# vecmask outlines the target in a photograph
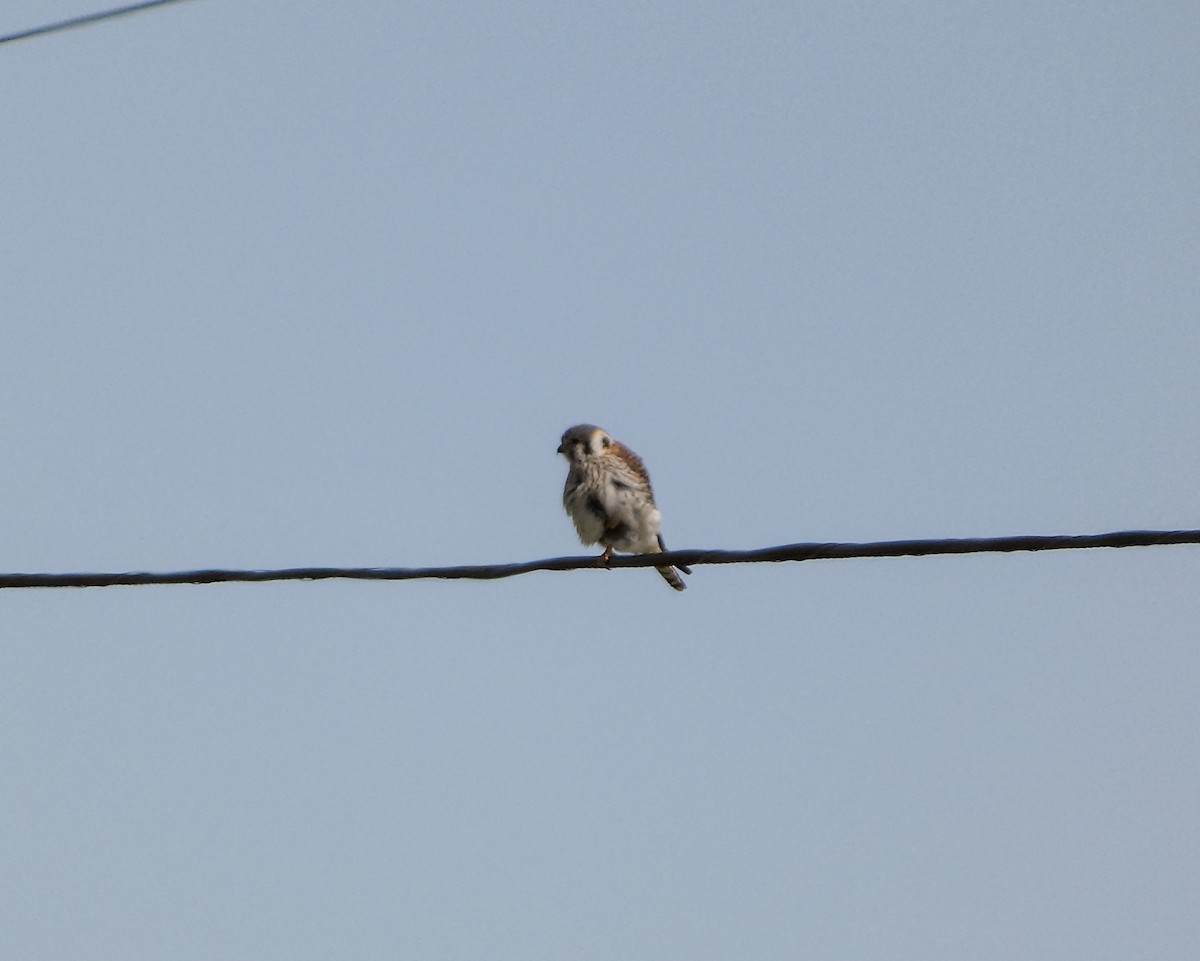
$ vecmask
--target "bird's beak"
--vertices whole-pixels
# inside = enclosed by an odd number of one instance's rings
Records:
[[[557,449],[556,451],[559,455],[565,453],[565,448],[563,444],[560,444]]]

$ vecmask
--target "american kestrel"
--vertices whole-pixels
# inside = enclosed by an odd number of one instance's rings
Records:
[[[563,435],[557,452],[565,456],[570,466],[562,499],[584,545],[603,544],[605,548],[600,560],[607,561],[615,550],[637,554],[654,553],[666,550],[660,531],[661,515],[655,504],[649,476],[640,458],[631,450],[594,425],[582,424],[568,429]],[[685,585],[673,567],[655,568],[674,589],[682,591]],[[679,566],[681,572],[691,574],[689,567]]]

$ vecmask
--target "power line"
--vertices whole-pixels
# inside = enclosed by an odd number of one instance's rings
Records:
[[[60,31],[152,8],[182,1],[183,0],[147,0],[147,2],[141,2],[97,13],[85,15],[29,29],[0,37],[0,44]]]
[[[1200,530],[1129,531],[1090,535],[1023,536],[992,538],[916,540],[863,543],[801,543],[744,551],[689,549],[649,555],[614,556],[609,566],[616,568],[747,563],[979,553],[1134,547],[1200,543]],[[463,579],[499,579],[537,571],[558,571],[599,568],[597,556],[556,558],[511,564],[421,568],[354,568],[316,567],[275,570],[234,570],[216,569],[161,573],[23,573],[0,574],[0,588],[88,587],[339,579],[370,580]]]

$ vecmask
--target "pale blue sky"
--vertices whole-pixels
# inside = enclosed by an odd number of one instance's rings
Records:
[[[1200,8],[1194,3],[347,3],[195,1],[0,48],[3,196],[0,351],[0,571],[55,571],[507,562],[581,552],[561,505],[560,432],[580,420],[601,424],[646,458],[672,546],[742,548],[793,542],[1200,527]],[[543,573],[497,583],[281,584],[0,592],[0,956],[43,959],[728,959],[1194,959],[1200,952],[1200,550],[1176,548],[698,568],[681,595],[648,571]],[[101,8],[78,1],[3,3],[0,34]]]

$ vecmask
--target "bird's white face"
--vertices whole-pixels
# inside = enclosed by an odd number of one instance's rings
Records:
[[[580,425],[565,432],[557,452],[563,455],[571,463],[582,463],[587,457],[604,453],[612,444],[611,438],[602,429],[589,425]]]

